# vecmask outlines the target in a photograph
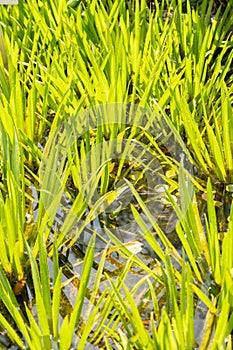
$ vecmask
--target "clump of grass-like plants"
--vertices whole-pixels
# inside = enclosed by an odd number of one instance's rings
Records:
[[[35,349],[85,349],[87,345],[105,349],[231,349],[233,324],[232,271],[233,267],[232,150],[233,139],[232,94],[232,1],[217,10],[213,1],[204,1],[197,8],[187,1],[184,10],[183,1],[154,1],[149,9],[149,1],[74,1],[58,0],[43,2],[27,0],[16,6],[0,6],[1,21],[0,42],[0,305],[0,328],[5,340],[1,346]],[[149,192],[146,176],[149,171],[155,176],[161,171],[164,189],[160,202],[167,206],[176,219],[172,235],[167,232],[148,205],[150,197],[142,193]],[[120,212],[128,209],[138,229],[137,238],[126,243],[120,235],[113,234]],[[105,214],[123,195],[125,188],[133,195],[134,202],[115,209],[109,216]],[[163,147],[172,133],[182,152],[182,156],[175,159],[171,156],[173,148]],[[84,128],[70,148],[66,148],[67,139],[74,137],[72,127],[75,117]],[[99,233],[92,223],[99,219],[106,235],[104,247],[98,252]],[[66,197],[70,210],[58,226],[56,222],[61,202]],[[82,251],[77,242],[91,226],[92,238]],[[115,144],[119,149],[124,141],[125,151],[118,159],[113,159],[111,151]],[[133,160],[127,158],[127,153],[133,152],[140,146],[142,156]],[[117,119],[116,107],[121,111],[122,105],[127,105],[127,112]],[[151,255],[149,262],[142,253],[143,244],[147,246]],[[86,110],[98,111],[98,119],[92,114],[85,120]],[[151,112],[140,120],[135,110]],[[162,164],[158,171],[153,169],[153,158]],[[69,237],[74,221],[80,225]],[[161,133],[155,136],[152,131],[160,126]],[[152,162],[144,163],[143,156],[149,156]],[[186,172],[184,158],[192,171]],[[167,213],[162,219],[169,221]]]

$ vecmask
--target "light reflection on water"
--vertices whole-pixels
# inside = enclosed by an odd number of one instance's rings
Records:
[[[127,226],[119,227],[118,232],[118,238],[123,244],[134,240],[139,240],[142,244],[142,249],[137,255],[146,265],[153,264],[156,255],[151,247],[143,237],[136,222],[135,221]],[[92,233],[100,229],[102,235],[103,231],[98,215],[95,220],[86,227],[76,244],[84,254]],[[164,216],[162,220],[160,217],[160,223],[165,231],[167,229],[167,234],[174,242],[176,238],[174,231],[176,223],[176,218],[172,209],[167,206],[164,210]],[[198,301],[194,316],[195,322],[195,337],[197,341],[201,340],[202,332],[207,309],[201,302]],[[78,288],[72,283],[69,284],[63,288],[63,292],[66,297],[63,306],[63,314],[75,304]],[[82,270],[82,258],[72,249],[70,249],[67,263],[72,267],[70,273],[80,278]],[[72,205],[64,193],[62,202],[64,206],[59,206],[53,228],[56,233],[62,225],[67,211]],[[144,276],[140,273],[128,273],[125,283],[130,291]],[[121,270],[113,264],[112,261],[106,260],[105,264],[105,268],[112,276],[112,280],[116,280]],[[82,314],[83,322],[87,321],[89,315],[91,314],[93,305],[88,298],[85,298]],[[148,292],[148,285],[146,281],[140,286],[135,296],[138,305],[142,302],[143,296]],[[101,250],[107,245],[103,245],[103,242],[100,237],[97,239],[95,264],[96,263],[97,268],[99,263],[101,255]],[[32,187],[32,194],[35,200],[33,204],[33,220],[37,221],[37,206],[38,198],[36,189]],[[152,303],[148,302],[142,311],[142,317],[149,317],[150,313],[154,311],[154,307]],[[125,210],[121,216],[120,214],[118,220],[124,220],[127,222],[132,219],[132,212]],[[93,287],[96,275],[96,268],[93,267],[88,287],[91,292]],[[116,253],[112,253],[114,260],[124,265],[126,261]],[[104,292],[107,285],[107,281],[102,281],[99,288],[100,293]],[[48,258],[50,274],[53,275],[53,262]],[[64,271],[62,278],[63,283],[70,277]],[[146,216],[142,213],[141,215],[146,224],[151,228],[150,224],[147,220]],[[181,247],[178,241],[175,246],[180,253]],[[89,344],[89,349],[99,349]],[[161,292],[161,300],[164,300],[164,292]],[[74,343],[76,343],[78,338],[74,334]],[[107,233],[103,238],[109,241]],[[53,234],[51,234],[50,239],[53,240]],[[17,349],[14,347],[10,347],[11,350]],[[60,316],[60,322],[62,323],[62,316]],[[157,206],[154,211],[156,215]],[[153,205],[151,209],[153,213]],[[130,228],[127,232],[126,228]],[[177,266],[178,270],[181,267]],[[36,307],[33,304],[33,309]]]

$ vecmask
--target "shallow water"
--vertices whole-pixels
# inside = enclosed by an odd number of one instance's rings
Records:
[[[60,312],[61,322],[63,317],[70,312],[75,302],[77,293],[77,283],[81,275],[83,258],[90,238],[94,231],[99,233],[96,246],[94,263],[88,287],[89,291],[85,300],[82,312],[83,323],[87,320],[92,308],[88,295],[90,296],[101,256],[101,252],[106,246],[103,239],[109,240],[107,231],[104,231],[103,226],[100,220],[103,220],[103,214],[100,219],[99,215],[86,227],[76,242],[69,250],[68,257],[60,252],[60,263],[63,268],[63,273],[62,280],[65,281],[69,278],[76,276],[73,281],[63,288],[61,308]],[[110,227],[108,228],[113,234],[117,231],[117,237],[122,244],[133,242],[139,242],[137,256],[148,266],[153,266],[157,257],[153,250],[144,238],[136,221],[133,219],[131,211],[126,208],[119,215],[117,219],[120,227],[114,228]],[[181,246],[174,229],[177,221],[176,216],[171,206],[162,204],[159,209],[161,214],[157,221],[160,226],[174,245],[179,253],[181,253]],[[140,306],[140,310],[142,318],[146,323],[154,309],[153,304],[146,297],[148,289],[148,285],[145,281],[137,291],[135,298]],[[105,262],[105,270],[114,282],[124,267],[126,262],[118,253],[113,251],[107,258]],[[62,226],[67,214],[67,208],[70,209],[72,204],[66,195],[64,194],[61,207],[59,206],[51,234],[49,238],[52,243],[53,235],[57,233]],[[198,300],[194,316],[195,324],[195,337],[197,344],[201,341],[203,328],[207,310],[203,304]],[[125,285],[131,290],[135,284],[141,280],[144,275],[139,269],[135,268],[126,276]],[[7,349],[16,350],[17,347],[12,346],[6,335],[2,332],[0,339],[2,349]],[[33,220],[37,221],[37,208],[38,196],[35,188],[32,188],[32,194],[35,200],[33,203]],[[165,302],[164,289],[158,286],[158,298],[161,308]],[[28,297],[29,301],[32,305],[32,313],[35,308],[35,301],[29,287],[27,285]],[[100,294],[106,290],[106,281],[103,277],[99,290]],[[141,212],[141,217],[153,233],[153,230],[145,215]],[[53,265],[52,260],[48,259],[49,268],[52,277]],[[158,211],[158,207],[149,207],[155,216]],[[87,349],[99,349],[87,343]],[[174,260],[173,262],[175,267],[180,270],[180,266]],[[78,337],[74,333],[74,344],[78,342]],[[106,222],[108,226],[110,222]]]

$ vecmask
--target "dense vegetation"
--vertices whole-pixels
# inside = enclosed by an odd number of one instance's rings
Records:
[[[232,203],[233,185],[233,39],[232,35],[233,1],[136,1],[20,0],[18,6],[0,6],[0,247],[0,319],[2,348],[53,349],[196,349],[232,349],[233,311],[233,211]]]

